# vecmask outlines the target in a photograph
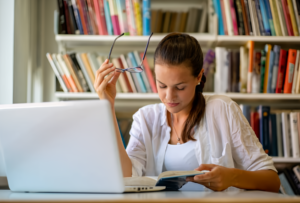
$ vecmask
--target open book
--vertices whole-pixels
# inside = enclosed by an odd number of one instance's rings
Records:
[[[210,171],[166,171],[161,173],[158,177],[153,176],[133,177],[125,177],[124,180],[125,186],[166,186],[165,190],[174,191],[178,190],[184,185],[187,183],[186,179],[187,177],[191,177],[209,172]]]

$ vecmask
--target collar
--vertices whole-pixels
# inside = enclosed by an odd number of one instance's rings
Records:
[[[161,126],[165,124],[165,125],[169,125],[167,123],[167,111],[166,107],[162,102],[161,104],[161,113],[162,111],[161,116],[162,116],[161,119]]]

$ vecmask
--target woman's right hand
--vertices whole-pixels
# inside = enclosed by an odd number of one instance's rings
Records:
[[[100,67],[97,71],[95,77],[94,87],[100,99],[107,99],[110,103],[112,108],[114,107],[114,103],[116,95],[116,83],[120,73],[115,71],[115,68],[112,63],[108,63],[108,59],[105,60],[105,61]]]

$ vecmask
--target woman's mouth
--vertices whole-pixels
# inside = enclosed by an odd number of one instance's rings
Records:
[[[178,103],[167,103],[169,107],[174,107],[180,104]]]

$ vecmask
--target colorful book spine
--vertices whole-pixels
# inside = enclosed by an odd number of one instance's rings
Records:
[[[282,93],[283,91],[283,85],[286,69],[287,55],[287,51],[282,49],[280,51],[279,62],[278,66],[279,66],[277,77],[277,81],[275,93]]]
[[[77,5],[80,16],[81,21],[83,29],[84,34],[86,35],[90,34],[88,32],[87,25],[88,27],[87,23],[87,20],[85,14],[84,16],[84,11],[82,6],[81,4],[81,0],[76,0]]]
[[[254,35],[253,30],[253,26],[252,28],[253,24],[252,26],[253,22],[251,20],[249,6],[248,0],[244,0],[244,6],[247,19],[247,21],[249,29],[249,35]]]
[[[270,26],[272,36],[276,36],[276,34],[274,26],[273,18],[270,5],[269,0],[264,0],[266,7],[268,18]]]
[[[294,36],[292,25],[291,20],[289,13],[287,2],[286,0],[281,0],[282,5],[283,9],[284,17],[285,17],[285,21],[287,28],[289,36]]]
[[[116,7],[116,3],[115,0],[108,0],[109,4],[111,19],[112,22],[114,35],[119,35],[121,34],[120,29],[119,20],[117,11]]]
[[[262,17],[263,25],[266,35],[270,36],[271,35],[271,31],[268,19],[266,5],[265,6],[265,1],[263,0],[259,0],[260,9]]]
[[[252,25],[253,33],[254,36],[260,36],[261,34],[259,29],[257,17],[256,13],[255,4],[255,0],[249,0],[248,3],[249,11]]]
[[[61,76],[68,90],[68,92],[73,92],[72,88],[70,84],[66,75],[66,74],[63,69],[60,65],[56,56],[56,54],[52,54],[51,57],[52,55],[52,59],[59,72],[59,73]]]
[[[255,0],[256,16],[257,14],[258,24],[261,35],[265,36],[269,34],[266,32],[264,28],[262,16],[261,12],[261,8],[259,2],[259,0]]]
[[[283,8],[282,4],[280,0],[277,0],[277,4],[276,2],[277,7],[278,15],[280,23],[280,25],[282,32],[283,36],[287,36],[289,35],[287,29],[286,22],[285,24],[285,19],[284,15]]]
[[[293,5],[292,0],[287,0],[288,8],[290,14],[292,26],[293,30],[294,36],[299,36],[299,34],[297,22],[295,14],[293,7]]]
[[[143,35],[147,36],[151,34],[151,14],[150,5],[151,1],[149,0],[143,0],[143,24],[142,22],[143,28]]]
[[[295,66],[296,57],[297,53],[297,50],[291,49],[289,49],[288,57],[287,62],[286,74],[285,76],[284,91],[282,92],[287,93],[291,93],[293,81],[293,77]]]
[[[277,2],[273,0],[270,0],[272,1],[268,1],[270,2],[271,10],[273,18],[275,31],[276,32],[276,36],[282,36],[282,30],[280,26],[280,23],[278,14],[277,5],[276,7]]]
[[[144,58],[143,66],[147,75],[151,88],[153,93],[157,93],[157,89],[153,75],[148,62],[147,57]],[[142,58],[143,57],[143,53],[140,53],[140,57]]]
[[[247,13],[246,11],[245,4],[244,0],[240,0],[241,5],[242,13],[243,16],[242,21],[244,24],[245,31],[245,35],[250,35],[250,25],[249,21],[247,17]]]
[[[251,118],[250,123],[252,128],[256,135],[259,140],[260,140],[260,134],[259,130],[260,132],[259,123],[259,116],[258,112],[251,112],[250,115],[250,120]]]
[[[278,155],[277,141],[277,137],[276,120],[276,114],[270,114],[270,133],[269,137],[270,143],[270,155],[273,156],[277,157]]]
[[[236,13],[235,11],[234,4],[233,0],[229,0],[230,6],[231,17],[232,19],[233,29],[234,35],[239,35],[238,28]]]
[[[90,22],[92,30],[94,35],[98,35],[99,33],[98,28],[98,24],[96,18],[95,8],[93,0],[86,0],[87,4],[88,15]]]
[[[133,93],[137,93],[138,92],[136,87],[135,84],[134,80],[130,72],[126,71],[125,72],[126,74],[131,88]],[[122,64],[124,68],[125,69],[129,68],[128,65],[128,64],[126,60],[124,55],[122,54],[121,53],[120,58],[122,62]]]
[[[269,132],[269,123],[270,111],[270,107],[268,106],[264,106],[260,105],[259,108],[260,126],[260,140],[262,144],[264,151],[268,154],[270,153],[270,149]]]
[[[280,52],[280,46],[276,45],[275,44],[273,49],[274,53],[274,61],[272,74],[271,87],[271,93],[276,93],[276,85],[279,66]],[[270,77],[269,78],[270,80]]]
[[[128,22],[129,32],[131,36],[136,36],[137,34],[136,22],[134,12],[133,4],[132,0],[125,0],[126,6],[126,10]]]
[[[295,64],[294,76],[293,81],[292,89],[292,93],[295,94],[297,93],[296,88],[297,83],[298,85],[298,75],[300,75],[300,50],[297,50],[297,52]]]
[[[67,0],[63,0],[64,7],[65,11],[65,16],[66,22],[67,34],[74,34],[71,29],[71,25],[70,16],[68,8],[68,4]]]
[[[129,31],[127,19],[126,9],[125,0],[116,0],[116,4],[118,13],[120,29],[120,32],[126,34],[124,35],[129,35]]]
[[[147,75],[145,71],[143,71],[139,74],[141,74],[144,84],[148,93],[152,93],[152,92],[149,81]],[[138,66],[139,65],[141,64],[141,59],[137,51],[134,51],[133,53],[135,60]]]
[[[234,2],[236,13],[237,20],[239,31],[239,35],[245,35],[245,24],[247,23],[244,23],[243,18],[243,12],[241,2],[240,0],[235,0]]]
[[[221,35],[225,35],[223,22],[221,10],[221,2],[217,0],[213,0],[215,10],[217,15],[218,21],[218,34]]]
[[[232,19],[231,12],[230,0],[223,0],[224,4],[224,7],[226,19],[227,28],[228,34],[229,36],[233,36],[235,32],[234,31],[233,23]]]
[[[297,125],[298,123],[298,117],[297,112],[291,112],[290,115],[290,120],[291,132],[292,148],[293,153],[292,156],[294,158],[299,158],[299,134]]]
[[[96,92],[93,85],[94,84],[90,78],[89,74],[86,68],[85,67],[85,66],[81,57],[81,54],[80,53],[76,53],[75,55],[75,57],[80,67],[85,78],[89,87],[90,91],[94,93]],[[71,57],[74,57],[74,56],[72,56],[72,53],[71,56]]]
[[[83,27],[81,21],[80,15],[76,2],[76,0],[72,0],[72,4],[75,18],[78,29],[79,27],[80,34],[84,34]]]
[[[147,91],[146,87],[143,80],[141,73],[132,73],[135,74],[137,77],[138,81],[138,85],[140,86],[142,93],[146,93]],[[133,66],[133,67],[137,67],[138,65],[135,59],[133,52],[129,52],[131,53],[128,53],[128,56]]]
[[[293,5],[295,16],[297,23],[299,33],[300,31],[300,1],[298,0],[293,0]]]
[[[247,91],[248,93],[252,93],[252,82],[253,70],[254,54],[254,41],[248,41],[247,46],[247,47],[249,51],[249,56],[248,61],[249,63],[248,68],[247,85]]]
[[[139,0],[132,0],[133,3],[134,13],[136,21],[137,35],[143,35],[143,27],[142,23],[141,8]]]
[[[96,16],[98,31],[99,35],[108,35],[107,28],[106,29],[106,24],[104,8],[104,1],[102,0],[94,0],[94,4]]]
[[[108,34],[110,35],[114,35],[113,25],[112,24],[110,11],[109,4],[108,0],[104,0],[104,9],[105,17],[107,28]]]
[[[266,61],[266,54],[265,50],[261,50],[260,66],[260,93],[263,93],[264,91],[264,85],[265,77]]]
[[[269,64],[270,54],[272,46],[268,44],[266,45],[265,46],[266,57],[265,70],[264,82],[263,87],[264,85],[263,93],[267,93],[268,76],[269,70]]]
[[[128,92],[132,93],[133,91],[129,80],[128,76],[126,72],[129,72],[127,71],[126,71],[121,74],[123,75],[128,91]],[[118,59],[120,66],[121,69],[124,69],[124,66],[121,58],[118,58]]]
[[[272,81],[272,77],[274,61],[274,51],[271,50],[270,52],[269,59],[268,77],[267,80],[267,93],[272,93],[271,87]]]

